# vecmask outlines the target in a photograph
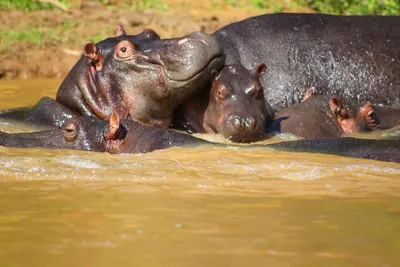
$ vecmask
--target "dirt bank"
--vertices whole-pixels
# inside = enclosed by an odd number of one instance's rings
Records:
[[[0,23],[3,28],[0,32],[0,79],[51,77],[64,77],[80,56],[82,46],[89,40],[98,41],[114,34],[115,25],[121,23],[129,34],[137,33],[148,27],[152,28],[164,38],[183,35],[195,31],[202,31],[210,33],[227,24],[247,17],[275,11],[274,9],[258,9],[252,6],[240,5],[228,5],[226,1],[206,0],[202,1],[176,0],[162,1],[166,5],[152,7],[141,11],[131,6],[121,5],[115,0],[112,5],[106,5],[102,3],[91,1],[75,1],[68,14],[59,9],[33,12],[14,11],[0,11]],[[293,9],[280,6],[278,11],[293,11]],[[296,11],[307,11],[300,9],[296,6]]]

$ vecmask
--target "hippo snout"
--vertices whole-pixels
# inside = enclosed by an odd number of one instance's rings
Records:
[[[254,130],[256,126],[256,120],[254,117],[250,117],[242,119],[242,118],[236,116],[232,118],[230,122],[235,129],[235,130],[239,131]]]
[[[244,142],[259,141],[264,138],[264,129],[262,120],[258,119],[254,117],[247,117],[243,118],[238,116],[232,116],[226,120],[226,124],[224,128],[223,133],[224,137],[234,142]]]

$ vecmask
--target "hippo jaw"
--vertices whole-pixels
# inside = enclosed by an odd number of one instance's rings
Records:
[[[151,54],[151,58],[158,62],[163,67],[167,79],[171,82],[186,82],[192,80],[202,72],[206,71],[212,64],[217,71],[221,69],[225,62],[225,57],[223,54],[223,48],[220,42],[213,36],[199,32],[194,32],[188,35],[178,38],[161,40],[162,44],[160,48],[155,53]]]

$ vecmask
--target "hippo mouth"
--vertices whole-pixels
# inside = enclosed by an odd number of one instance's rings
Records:
[[[252,123],[249,124],[246,120],[244,120],[239,117],[233,116],[227,120],[223,129],[222,128],[222,133],[225,138],[233,142],[243,143],[247,143],[260,141],[265,139],[266,135],[263,127],[264,123],[263,120],[258,119],[254,119]]]

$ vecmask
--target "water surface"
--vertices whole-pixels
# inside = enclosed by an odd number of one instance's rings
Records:
[[[282,152],[260,149],[220,148],[203,147],[188,149],[176,148],[139,155],[112,155],[99,153],[65,150],[0,148],[0,266],[345,266],[400,266],[400,164],[326,155]],[[28,81],[0,81],[0,109],[32,105],[42,96],[54,96],[60,80],[32,80]],[[2,119],[0,123],[0,130],[11,132],[35,130],[41,128]],[[219,142],[222,138],[205,136],[209,139]]]

